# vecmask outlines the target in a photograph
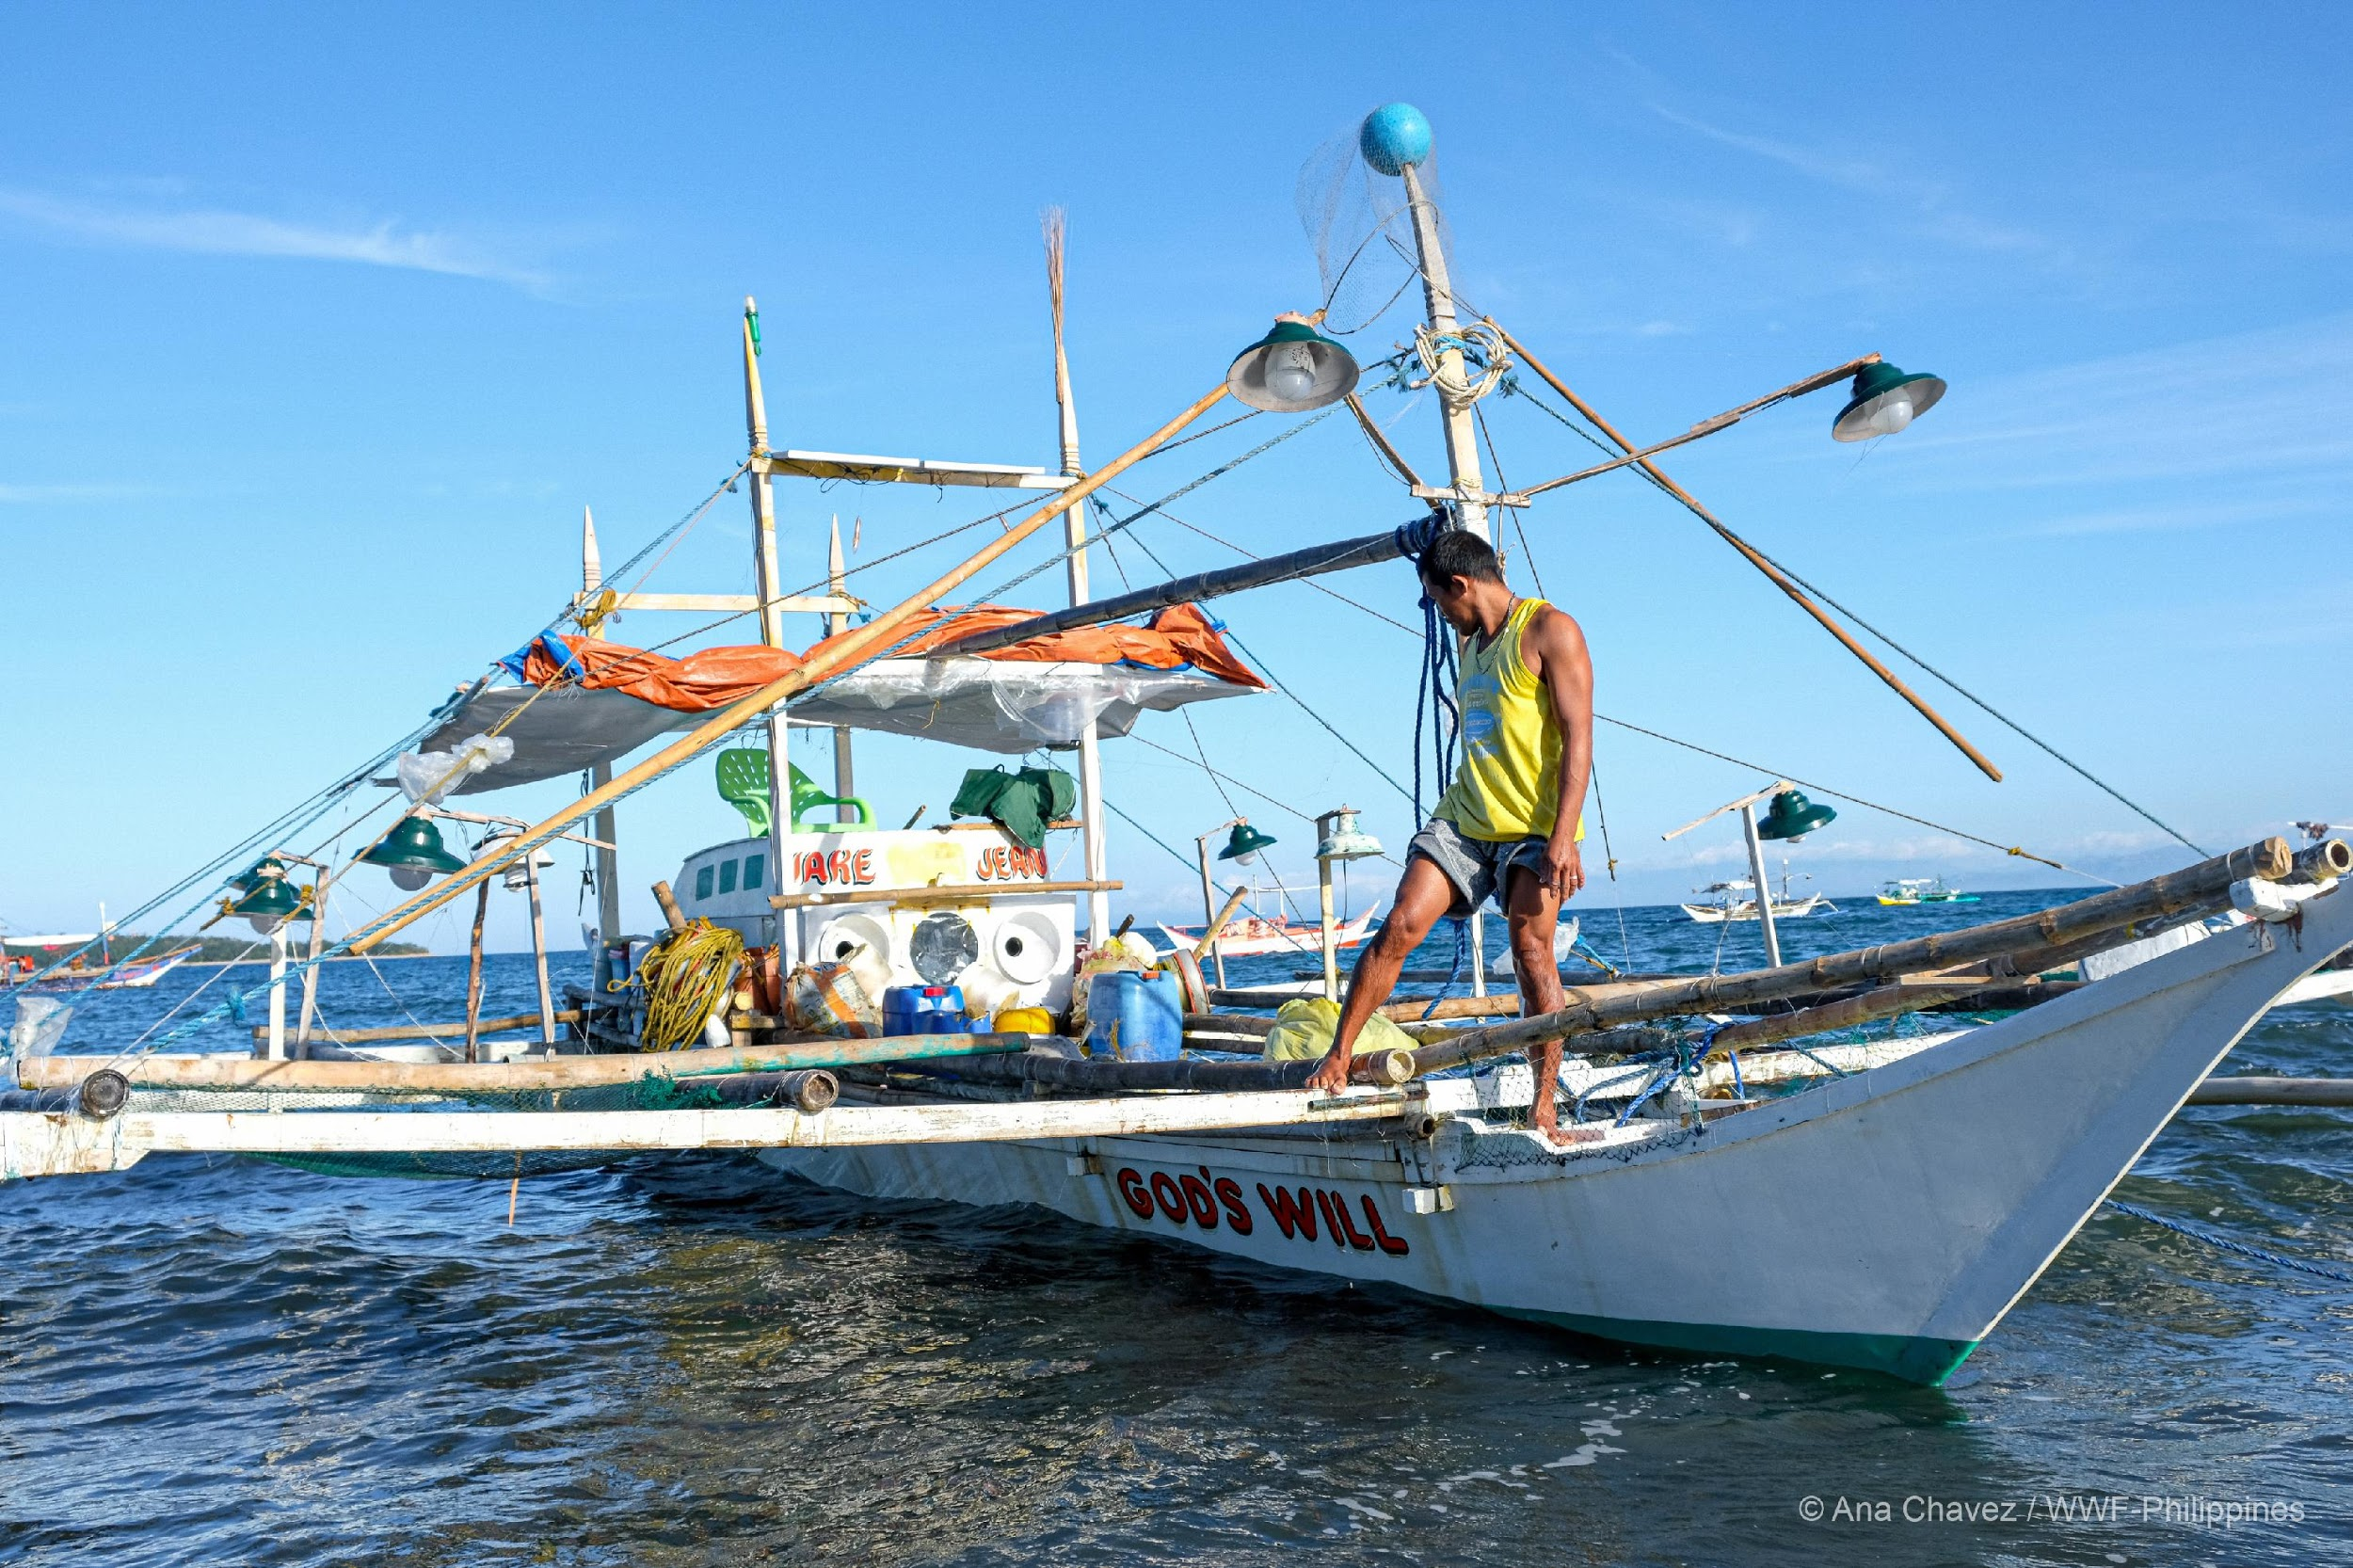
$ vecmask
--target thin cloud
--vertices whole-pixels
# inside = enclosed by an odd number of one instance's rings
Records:
[[[1835,156],[1797,145],[1725,129],[1653,102],[1647,105],[1655,114],[1679,127],[1721,144],[1781,165],[1820,184],[1908,205],[1923,216],[1919,231],[1927,236],[1961,248],[1992,252],[2026,254],[2061,262],[2069,259],[2066,249],[2035,232],[1951,209],[1949,187],[1942,183],[1898,174],[1867,161]]]
[[[72,201],[27,191],[0,189],[0,214],[50,232],[93,243],[204,254],[333,261],[479,279],[536,289],[547,283],[543,274],[502,261],[459,239],[443,233],[404,230],[391,219],[363,227],[338,227],[217,209],[157,210]]]
[[[125,482],[89,482],[80,483],[0,484],[0,504],[42,504],[67,503],[103,502],[152,497],[169,492],[158,486]]]
[[[2288,494],[2230,497],[2225,505],[2286,509],[2289,503],[2342,490],[2317,491],[2312,480],[2353,480],[2353,315],[2339,315],[1997,378],[1953,396],[1936,415],[1943,426],[1908,439],[1906,483],[1983,489],[2229,476],[2298,486]],[[2185,511],[2198,504],[2169,498],[2153,504]],[[1988,448],[2004,449],[1999,462],[1989,460]]]

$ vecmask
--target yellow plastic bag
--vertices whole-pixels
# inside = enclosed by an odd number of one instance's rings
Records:
[[[1266,1041],[1265,1060],[1316,1060],[1327,1053],[1336,1035],[1340,1015],[1339,1005],[1320,996],[1285,1002],[1276,1012],[1277,1025]],[[1356,1054],[1393,1048],[1413,1048],[1416,1042],[1393,1022],[1377,1012],[1369,1018],[1353,1047]]]

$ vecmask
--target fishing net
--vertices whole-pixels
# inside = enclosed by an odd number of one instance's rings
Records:
[[[1319,146],[1302,166],[1295,191],[1295,207],[1316,255],[1321,281],[1320,303],[1328,312],[1321,329],[1335,336],[1346,336],[1372,327],[1401,302],[1409,301],[1418,316],[1417,252],[1403,180],[1376,173],[1363,159],[1358,143],[1360,120],[1355,120]],[[1441,242],[1449,255],[1454,248],[1448,228],[1434,154],[1415,168],[1426,199],[1438,207]]]

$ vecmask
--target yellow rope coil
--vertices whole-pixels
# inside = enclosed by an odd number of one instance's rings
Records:
[[[734,978],[744,949],[743,937],[731,929],[712,926],[707,920],[697,919],[664,937],[648,952],[634,978],[645,988],[648,1009],[641,1041],[648,1050],[673,1050],[696,1040]]]

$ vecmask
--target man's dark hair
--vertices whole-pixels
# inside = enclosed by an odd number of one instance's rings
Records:
[[[1465,528],[1450,528],[1440,534],[1418,561],[1418,572],[1425,583],[1436,584],[1453,577],[1501,583],[1503,579],[1499,559],[1491,545]]]

